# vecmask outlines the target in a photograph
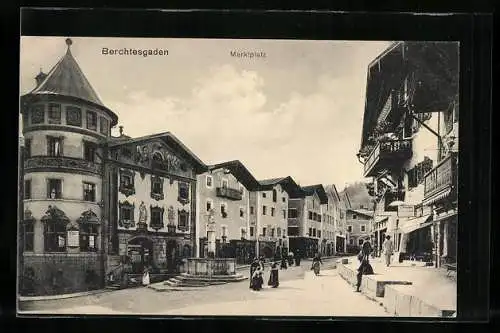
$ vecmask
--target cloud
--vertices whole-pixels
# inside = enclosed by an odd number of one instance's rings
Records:
[[[358,123],[348,120],[353,107],[359,107],[344,101],[352,88],[342,79],[325,76],[318,78],[313,94],[305,94],[294,93],[271,110],[266,103],[265,80],[256,71],[238,70],[228,64],[209,69],[197,80],[190,96],[185,99],[178,99],[167,95],[162,98],[153,98],[143,91],[131,93],[125,101],[110,103],[111,108],[120,115],[120,121],[128,135],[137,136],[170,130],[208,164],[240,158],[258,178],[292,175],[304,183],[314,182],[319,183],[328,181],[335,178],[335,167],[350,171],[356,148],[352,142],[343,142],[339,139],[353,131],[359,132]]]

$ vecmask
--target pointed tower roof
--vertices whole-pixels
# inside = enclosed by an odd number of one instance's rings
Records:
[[[83,72],[73,56],[71,50],[72,40],[68,38],[66,40],[67,49],[65,54],[49,72],[43,80],[30,92],[26,95],[57,95],[70,97],[89,102],[106,110],[112,117],[114,125],[116,124],[118,116],[105,107],[103,103],[85,76]]]

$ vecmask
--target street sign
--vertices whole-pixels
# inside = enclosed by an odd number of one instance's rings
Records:
[[[398,208],[398,217],[414,217],[415,215],[415,209],[414,205],[399,205]]]

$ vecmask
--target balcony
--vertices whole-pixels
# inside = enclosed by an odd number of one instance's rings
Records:
[[[429,205],[435,203],[451,196],[456,196],[457,174],[458,171],[457,158],[456,154],[451,154],[428,173],[426,175],[424,181],[424,198],[423,205]]]
[[[242,198],[242,192],[238,189],[234,189],[226,187],[217,187],[216,190],[216,194],[217,196],[222,198],[226,198],[230,200],[241,200]]]
[[[79,172],[97,174],[95,175],[100,175],[102,171],[102,165],[94,162],[78,158],[69,157],[61,156],[34,156],[27,158],[24,162],[24,167],[26,171],[55,171],[58,169],[66,170],[77,173]]]
[[[405,139],[403,140],[396,140],[382,141],[378,142],[374,149],[373,149],[364,163],[364,177],[371,177],[377,175],[381,170],[394,167],[400,164],[412,156],[412,143],[411,139]]]

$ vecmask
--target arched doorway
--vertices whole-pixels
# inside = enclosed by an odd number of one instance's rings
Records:
[[[146,237],[136,237],[129,240],[127,247],[128,257],[130,258],[133,272],[138,274],[143,273],[145,267],[152,266],[153,264],[153,241]]]
[[[167,269],[169,273],[172,273],[177,271],[177,259],[178,261],[177,255],[178,257],[177,248],[177,242],[174,240],[169,240],[167,243],[166,251],[167,265]]]
[[[265,246],[262,250],[263,253],[262,253],[265,258],[272,258],[273,256],[273,251],[271,247],[269,246]]]

